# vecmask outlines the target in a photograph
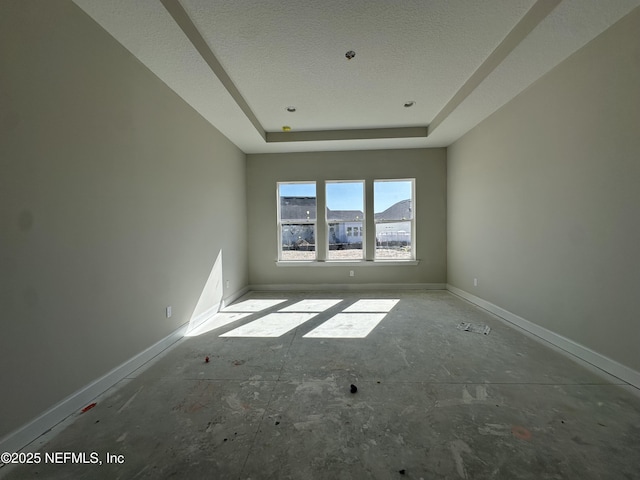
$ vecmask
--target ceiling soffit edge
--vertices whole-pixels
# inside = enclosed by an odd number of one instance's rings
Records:
[[[276,143],[378,139],[426,138],[456,110],[460,105],[482,82],[527,36],[562,0],[538,0],[514,27],[494,50],[476,70],[428,125],[416,127],[382,128],[284,132],[267,132],[259,121],[234,83],[222,66],[185,10],[178,0],[160,0],[163,6],[229,93],[235,102],[266,143]]]

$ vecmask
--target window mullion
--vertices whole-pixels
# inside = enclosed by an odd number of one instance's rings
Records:
[[[373,261],[375,257],[376,241],[375,242],[376,232],[374,210],[374,194],[373,196],[374,187],[373,182],[367,181],[365,184],[364,202],[365,200],[365,231],[366,239],[364,243],[365,245],[365,260],[369,261]]]
[[[316,261],[325,261],[327,257],[327,252],[328,248],[326,239],[328,230],[326,219],[326,197],[325,186],[316,189],[316,205],[315,230],[316,234],[315,238],[316,242]]]

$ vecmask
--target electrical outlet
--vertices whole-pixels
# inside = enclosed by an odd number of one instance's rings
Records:
[[[355,275],[355,274],[354,270],[350,270],[349,272],[349,276],[352,277],[356,276]]]
[[[166,309],[166,317],[169,318],[172,316],[172,308],[171,306],[167,306]]]
[[[476,278],[473,279],[474,285],[476,288],[478,285],[478,279]]]
[[[228,279],[226,282],[226,288],[228,289],[230,286],[230,282]]]

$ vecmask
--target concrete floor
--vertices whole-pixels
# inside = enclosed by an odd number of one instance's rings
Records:
[[[287,299],[281,304],[195,337],[185,337],[177,346],[97,399],[97,406],[54,429],[55,436],[38,449],[42,452],[96,452],[103,464],[46,464],[0,468],[0,475],[10,479],[327,479],[640,479],[640,399],[631,387],[610,382],[446,291],[423,292],[311,293],[253,293],[242,299]],[[398,303],[366,338],[302,338],[306,334],[359,299],[399,299]],[[243,338],[218,336],[303,299],[341,299],[337,304],[278,338]],[[463,331],[456,328],[461,321],[491,326],[489,336]],[[123,456],[124,463],[105,464],[107,452]],[[356,384],[358,393],[350,394],[350,384]]]

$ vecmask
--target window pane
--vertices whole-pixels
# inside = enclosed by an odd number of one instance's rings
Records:
[[[359,181],[355,182],[326,182],[326,213],[328,224],[328,249],[327,260],[360,260],[364,258],[363,242],[364,226],[364,182]]]
[[[316,256],[315,251],[315,225],[311,224],[282,224],[282,245],[281,260],[315,260]]]
[[[376,259],[412,259],[411,242],[411,221],[390,223],[376,223]]]
[[[408,180],[406,181],[378,181],[374,182],[374,213],[376,221],[403,220],[413,218],[412,199],[412,181]]]
[[[294,184],[279,184],[280,216],[281,221],[309,221],[314,222],[316,219],[316,192],[314,183],[298,183]]]
[[[364,217],[363,209],[364,211],[363,182],[327,182],[326,187],[327,221],[331,222],[332,220],[345,221],[362,221]]]
[[[375,259],[411,259],[415,256],[412,249],[413,207],[413,180],[396,180],[392,181],[374,181],[374,219],[376,226],[376,242]]]
[[[361,260],[363,257],[363,239],[362,234],[364,230],[362,222],[356,224],[355,222],[343,223],[329,224],[329,245],[328,260]]]
[[[282,183],[278,185],[281,245],[280,260],[316,260],[316,253],[315,224],[317,215],[316,210],[317,203],[316,194],[316,186],[314,182],[301,182],[297,183]]]

